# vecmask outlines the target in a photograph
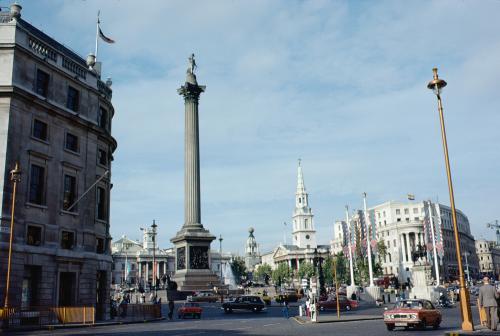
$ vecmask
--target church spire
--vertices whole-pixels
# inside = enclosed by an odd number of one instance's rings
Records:
[[[313,214],[308,202],[308,194],[306,191],[301,164],[301,160],[299,158],[298,165],[297,186],[295,202],[295,207],[293,215],[293,235],[294,239],[293,244],[301,248],[316,248],[317,246],[315,234],[315,230],[313,220]]]
[[[297,186],[297,190],[296,194],[303,194],[306,192],[305,187],[302,169],[301,164],[301,159],[298,159],[298,175]]]

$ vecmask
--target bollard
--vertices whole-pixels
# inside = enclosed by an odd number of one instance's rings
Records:
[[[299,307],[299,316],[301,316],[302,318],[303,314],[303,308],[301,304]]]

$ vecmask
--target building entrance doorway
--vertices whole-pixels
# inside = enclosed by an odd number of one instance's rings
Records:
[[[59,281],[59,306],[72,306],[75,304],[76,294],[76,274],[73,272],[60,272]]]

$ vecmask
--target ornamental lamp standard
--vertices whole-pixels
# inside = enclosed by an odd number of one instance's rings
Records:
[[[156,242],[157,226],[155,222],[155,220],[153,220],[153,224],[151,225],[152,231],[153,251],[153,284],[155,292],[155,301],[157,297],[157,293],[156,268],[156,260],[155,258]]]
[[[446,82],[438,77],[438,68],[433,68],[433,79],[428,83],[427,87],[433,91],[437,98],[438,104],[438,110],[440,121],[442,141],[444,153],[445,163],[448,185],[454,235],[459,275],[460,297],[460,309],[462,320],[462,330],[466,331],[470,331],[474,330],[470,306],[469,293],[466,287],[462,263],[460,242],[457,221],[451,172],[449,160],[448,150],[442,103],[441,98],[441,91],[447,84]]]
[[[13,188],[11,210],[10,235],[9,242],[8,259],[8,263],[6,281],[5,298],[4,303],[4,307],[8,309],[9,303],[10,276],[11,270],[12,252],[12,248],[14,232],[14,221],[15,207],[16,197],[17,183],[20,182],[21,172],[18,161],[15,164],[15,168],[10,172],[11,176],[11,180],[13,183]]]
[[[220,245],[219,247],[220,261],[220,271],[221,283],[224,284],[223,279],[222,261],[222,243],[223,239],[221,234],[218,240],[219,240]]]

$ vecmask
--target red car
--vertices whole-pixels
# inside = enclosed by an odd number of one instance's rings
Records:
[[[344,310],[351,311],[349,310],[354,309],[358,308],[358,302],[353,300],[349,300],[346,296],[340,295],[339,296],[339,309]],[[317,305],[320,310],[327,310],[331,309],[335,310],[337,309],[337,305],[336,296],[332,295],[327,298],[327,299],[323,301],[319,301]]]
[[[403,300],[396,303],[393,309],[384,312],[384,322],[389,331],[394,330],[395,327],[403,327],[406,329],[413,327],[422,330],[431,325],[434,329],[438,329],[442,320],[441,312],[437,310],[429,300],[419,299],[411,299],[409,300]]]
[[[178,318],[181,319],[185,318],[186,316],[190,316],[193,318],[201,318],[202,310],[198,303],[190,302],[185,302],[178,310]]]

